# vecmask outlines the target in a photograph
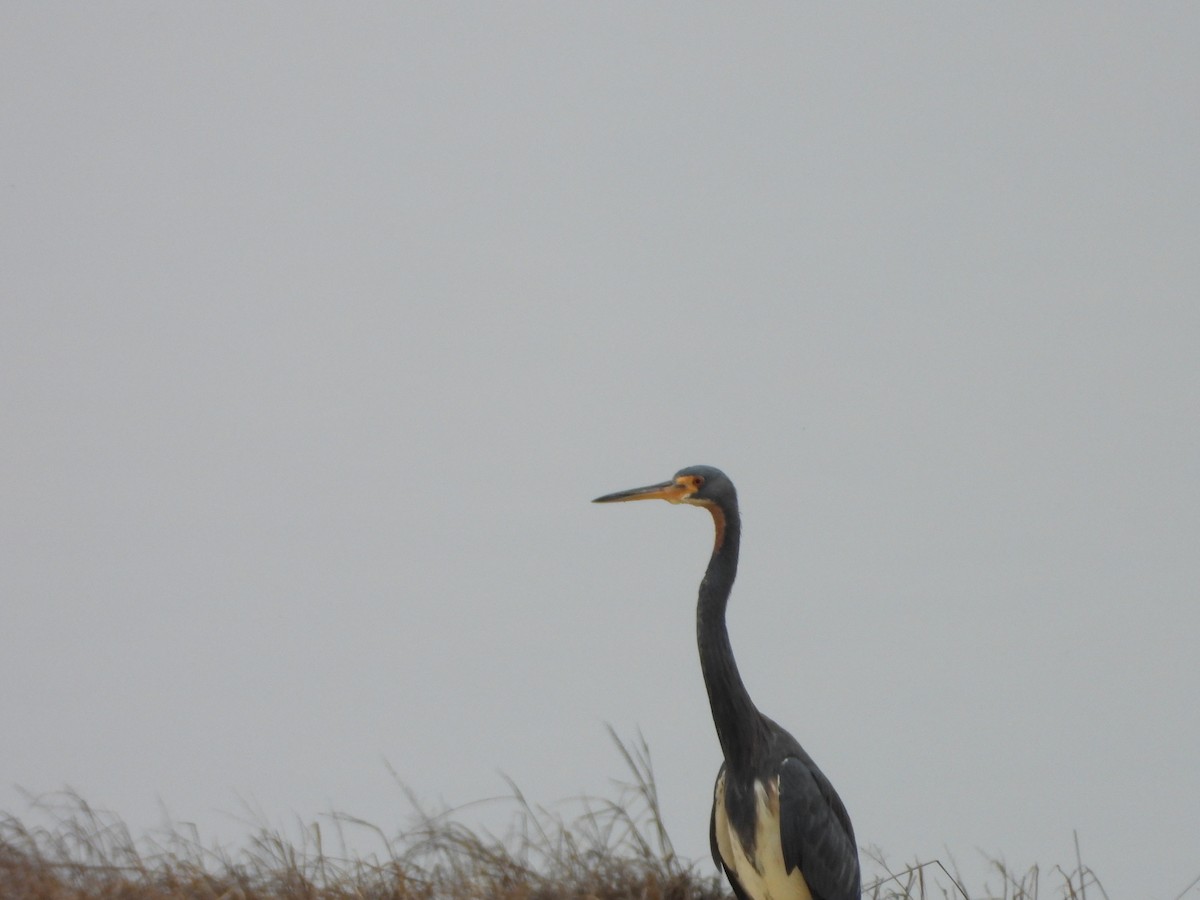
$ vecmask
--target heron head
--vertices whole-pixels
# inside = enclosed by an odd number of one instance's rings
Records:
[[[724,473],[714,467],[699,465],[685,468],[676,473],[671,480],[657,484],[612,493],[597,498],[592,502],[603,503],[655,499],[662,499],[674,504],[685,503],[701,506],[725,506],[732,501],[737,502],[732,482]]]

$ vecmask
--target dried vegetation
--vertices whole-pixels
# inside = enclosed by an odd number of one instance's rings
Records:
[[[67,793],[34,800],[34,813],[48,824],[30,826],[12,814],[0,814],[0,897],[4,900],[716,900],[730,895],[708,860],[689,862],[677,858],[662,822],[648,749],[641,739],[626,744],[613,736],[633,778],[619,785],[615,799],[581,798],[570,818],[533,805],[510,783],[514,825],[501,837],[463,825],[450,810],[431,814],[410,795],[413,823],[396,837],[351,816],[335,815],[325,824],[307,824],[295,839],[261,827],[236,854],[206,846],[194,830],[180,825],[137,840],[115,814],[91,807],[84,798]],[[949,898],[1035,900],[1041,896],[1104,900],[1107,896],[1090,868],[1014,871],[995,861],[996,884],[969,894],[954,869],[938,861],[893,867],[877,850],[864,854],[865,868],[879,873],[867,884],[864,897],[881,900]],[[383,852],[355,857],[345,851],[347,829],[367,829],[377,837]]]

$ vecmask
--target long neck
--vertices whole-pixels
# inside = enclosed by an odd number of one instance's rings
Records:
[[[715,546],[699,591],[697,610],[697,638],[702,671],[719,740],[728,767],[736,770],[747,766],[754,746],[764,733],[763,720],[744,686],[733,655],[725,620],[726,607],[736,575],[740,538],[740,520],[736,508],[724,510],[714,506],[710,508],[716,528]]]

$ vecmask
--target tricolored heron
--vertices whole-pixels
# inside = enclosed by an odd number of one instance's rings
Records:
[[[793,736],[758,710],[743,684],[732,652],[725,621],[726,607],[736,575],[740,540],[740,520],[734,483],[722,471],[706,465],[684,468],[664,483],[609,494],[595,499],[599,503],[659,499],[703,507],[711,513],[715,527],[714,548],[699,590],[697,609],[697,638],[703,676],[724,761],[716,780],[709,838],[715,863],[722,866],[738,900],[860,900],[861,878],[853,827],[836,790]]]

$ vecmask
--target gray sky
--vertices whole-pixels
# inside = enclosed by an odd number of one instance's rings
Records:
[[[1072,862],[1072,830],[1113,897],[1172,897],[1200,872],[1200,665],[1200,252],[1200,8],[1194,4],[878,4],[853,6],[577,5],[35,4],[0,9],[0,378],[3,423],[0,570],[0,808],[24,812],[22,794],[71,786],[142,830],[168,812],[232,842],[245,798],[281,824],[338,808],[393,829],[409,815],[384,760],[427,802],[461,803],[504,792],[501,770],[540,803],[597,791],[625,773],[602,728],[647,735],[678,849],[705,857],[710,784],[719,760],[694,648],[693,602],[711,540],[708,516],[662,504],[598,509],[589,499],[703,462],[726,468],[741,491],[746,534],[729,624],[746,681],[760,706],[799,736],[841,791],[861,839],[898,861],[953,856],[974,876],[985,850],[1019,866]]]

